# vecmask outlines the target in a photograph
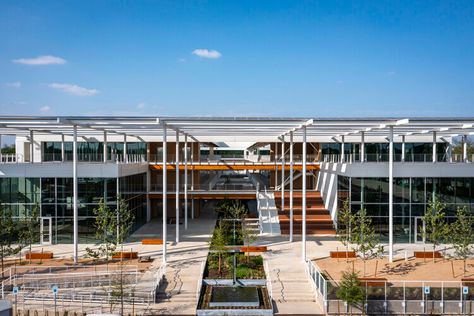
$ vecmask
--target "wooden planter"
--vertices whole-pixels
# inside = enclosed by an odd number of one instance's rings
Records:
[[[142,245],[161,245],[163,244],[163,240],[161,239],[144,239],[141,241]]]
[[[349,258],[356,258],[357,256],[355,252],[356,251],[331,251],[330,253],[330,257],[333,258],[338,258],[342,259]]]
[[[46,252],[27,252],[25,255],[25,259],[30,260],[37,259],[41,260],[48,259],[52,259],[53,257],[53,253],[48,251]]]
[[[415,251],[414,253],[414,257],[424,259],[443,258],[441,252],[437,251]]]
[[[117,253],[113,254],[112,259],[137,259],[138,257],[138,252],[127,252],[123,251],[125,252],[115,252]]]
[[[371,277],[373,278],[367,277],[366,277],[359,278],[359,282],[360,280],[362,286],[373,287],[381,287],[385,285],[387,281],[387,279],[385,278],[377,278]]]
[[[243,246],[245,247],[240,247],[240,251],[243,252],[266,252],[267,250],[267,246]]]

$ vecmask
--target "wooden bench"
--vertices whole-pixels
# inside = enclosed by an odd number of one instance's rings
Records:
[[[243,252],[266,252],[267,250],[267,246],[243,246],[245,247],[240,247],[240,251]]]
[[[161,239],[144,239],[141,241],[142,245],[161,245],[163,244],[163,240]]]
[[[366,277],[362,277],[358,279],[360,281],[362,286],[375,287],[380,287],[385,285],[388,279],[384,278]]]
[[[25,259],[29,260],[38,259],[44,260],[45,259],[52,259],[53,257],[53,252],[45,251],[47,252],[27,252],[25,255]]]
[[[112,259],[137,259],[138,257],[138,252],[127,252],[123,251],[125,252],[117,252],[112,255]]]
[[[474,279],[472,278],[462,278],[461,281],[463,286],[474,286]]]
[[[417,258],[426,259],[439,258],[443,258],[441,252],[437,251],[434,252],[434,257],[433,255],[433,251],[415,251],[414,253],[414,257]]]
[[[340,259],[347,258],[355,258],[357,257],[355,251],[330,251],[330,257],[333,258],[342,258]]]

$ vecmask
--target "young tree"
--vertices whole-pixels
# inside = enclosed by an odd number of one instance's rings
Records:
[[[28,246],[30,255],[32,251],[32,244],[37,243],[40,237],[39,220],[39,206],[35,205],[32,210],[30,216],[25,216],[22,220],[22,227],[19,236],[20,236],[20,240],[22,244]],[[31,262],[31,255],[30,256],[30,264]]]
[[[354,216],[351,211],[348,199],[344,200],[342,208],[339,208],[337,214],[337,238],[346,248],[346,252],[347,252],[351,242],[352,228],[353,223],[354,219]]]
[[[359,277],[357,273],[352,271],[344,271],[337,290],[336,294],[337,298],[338,298],[346,302],[350,309],[349,310],[350,315],[352,315],[352,307],[365,301],[365,293],[363,289],[359,280]]]
[[[474,253],[473,249],[474,239],[474,218],[467,209],[466,207],[462,207],[457,209],[456,221],[449,226],[449,234],[448,239],[453,246],[454,250],[454,256],[459,259],[463,259],[463,271],[465,276],[466,270],[466,261],[468,257]]]
[[[241,226],[241,234],[244,244],[248,249],[250,246],[250,244],[254,243],[257,239],[258,237],[254,230],[245,223],[245,219],[242,219]],[[250,253],[251,252],[247,251],[247,263],[251,262],[250,261]]]
[[[4,276],[4,259],[9,256],[16,254],[21,248],[20,246],[13,246],[16,238],[18,238],[18,228],[17,224],[13,219],[13,214],[11,210],[4,208],[0,204],[0,249],[1,263],[2,279]]]
[[[366,260],[377,257],[383,252],[383,247],[379,245],[379,238],[375,231],[375,228],[373,227],[371,218],[367,216],[366,210],[362,207],[354,216],[353,220],[352,237],[353,248],[356,252],[360,253],[363,261],[364,269],[363,273],[364,277],[366,273]]]
[[[435,252],[436,248],[442,241],[446,239],[447,235],[447,229],[448,227],[446,223],[444,210],[446,205],[437,200],[435,200],[430,202],[426,212],[422,219],[425,226],[423,234],[424,233],[425,240],[430,241],[433,245],[433,261],[435,261]]]
[[[213,234],[209,242],[210,250],[218,254],[218,274],[221,275],[222,267],[222,258],[223,254],[227,251],[226,246],[227,245],[226,240],[227,240],[224,229],[221,225],[217,225],[214,229]]]

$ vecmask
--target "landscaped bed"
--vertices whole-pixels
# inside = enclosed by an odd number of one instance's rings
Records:
[[[263,265],[263,259],[261,255],[247,257],[244,253],[237,253],[236,256],[237,261],[236,272],[236,279],[265,279],[265,273]],[[214,253],[209,253],[204,278],[215,279],[233,279],[233,254],[226,253],[221,256],[223,256],[220,274],[219,272],[218,259],[218,254]]]

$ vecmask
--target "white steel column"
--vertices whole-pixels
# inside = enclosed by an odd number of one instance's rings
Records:
[[[78,262],[78,187],[77,164],[77,127],[75,124],[73,127],[73,255],[74,263],[77,264]]]
[[[401,152],[402,150],[401,157],[401,161],[404,162],[405,162],[406,157],[405,156],[405,147],[406,149],[405,141],[405,137],[407,136],[403,135],[402,136],[402,147]]]
[[[463,158],[463,162],[468,162],[467,147],[467,135],[463,135],[465,136],[462,136],[463,143],[462,152]]]
[[[175,240],[177,244],[179,241],[179,188],[179,130],[176,130],[176,142],[175,153],[176,167],[175,176],[176,174],[175,181],[175,211],[176,231],[175,235],[176,233]]]
[[[278,154],[278,143],[275,143],[275,191],[277,190],[278,182],[278,173],[277,164],[278,156],[277,158]]]
[[[65,138],[64,134],[61,134],[61,161],[64,162],[65,162]]]
[[[340,162],[343,163],[345,162],[345,139],[344,135],[342,135],[341,140],[342,140],[341,147],[341,157]]]
[[[106,163],[107,161],[108,156],[107,152],[108,147],[107,140],[107,131],[104,131],[103,138],[103,162]]]
[[[163,173],[162,178],[163,183],[162,186],[163,194],[162,192],[163,200],[162,202],[163,206],[163,236],[162,235],[163,242],[163,257],[162,261],[165,265],[167,261],[166,255],[167,257],[167,162],[166,164],[167,158],[167,131],[166,126],[167,125],[163,124],[163,148],[162,152],[163,158],[162,156],[163,161],[162,166]]]
[[[123,162],[127,163],[128,162],[127,147],[127,136],[128,135],[124,134],[123,155]]]
[[[184,201],[185,199],[184,220],[185,230],[187,230],[188,226],[188,157],[187,136],[185,133],[184,152],[184,161],[185,165],[184,174]]]
[[[2,135],[0,135],[0,163],[2,161],[1,156],[2,158],[2,150],[3,146],[2,139]]]
[[[436,131],[433,131],[433,136],[432,153],[432,159],[433,163],[436,163],[437,161],[437,150],[436,135]]]
[[[302,154],[302,258],[305,263],[306,261],[306,126],[301,127],[303,131]]]
[[[284,199],[285,189],[285,169],[284,171],[285,165],[285,140],[283,135],[282,137],[281,149],[282,153],[282,162],[281,167],[282,165],[281,176],[281,210],[284,211],[284,205],[285,197]]]
[[[290,189],[289,187],[290,193],[290,199],[289,203],[290,209],[290,242],[293,242],[293,166],[294,162],[293,151],[293,131],[291,131],[290,134],[290,185]]]
[[[34,134],[33,130],[30,130],[30,162],[33,163],[34,161]]]
[[[195,215],[194,204],[194,192],[193,192],[193,196],[191,200],[191,217],[193,220]],[[195,191],[194,190],[194,168],[192,168],[191,175],[191,191]],[[194,163],[194,142],[192,142],[191,145],[191,162]]]
[[[393,262],[393,126],[390,126],[389,135],[389,262]]]
[[[363,162],[365,161],[365,133],[363,130],[361,133],[361,138],[360,155],[360,161]]]

